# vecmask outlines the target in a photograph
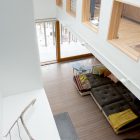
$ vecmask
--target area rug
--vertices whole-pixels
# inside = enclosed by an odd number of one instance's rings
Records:
[[[79,140],[74,127],[72,123],[71,119],[68,113],[67,112],[63,112],[65,113],[58,114],[54,116],[55,121],[56,123],[56,127],[57,125],[58,130],[61,140]]]

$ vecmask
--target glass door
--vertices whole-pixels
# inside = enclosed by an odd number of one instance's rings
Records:
[[[50,63],[56,61],[56,49],[55,34],[55,21],[43,21],[41,22],[37,22],[36,25],[37,36],[38,42],[39,52],[40,56],[40,60],[41,64],[44,63],[42,64],[46,63]]]
[[[88,49],[84,46],[82,44],[76,37],[77,36],[75,36],[65,27],[61,25],[61,40],[60,49],[61,55],[61,59],[66,58],[70,58],[80,56],[86,55],[90,53]]]

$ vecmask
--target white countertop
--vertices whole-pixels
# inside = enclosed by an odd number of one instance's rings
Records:
[[[46,95],[44,89],[40,89],[42,90],[38,90],[10,96],[3,99],[3,135],[5,135],[13,123],[17,118],[25,107],[34,99],[36,98],[37,99],[34,105],[29,109],[25,115],[24,119],[27,126],[31,134],[34,138],[36,140],[60,140],[59,134],[57,129],[56,126],[48,100]],[[17,128],[17,125],[13,130],[11,134],[12,138],[12,140],[19,140]],[[28,138],[23,128],[22,129],[22,125],[20,125],[21,135],[23,138],[23,140],[28,140]],[[9,140],[9,138],[5,139],[4,137],[4,140]]]

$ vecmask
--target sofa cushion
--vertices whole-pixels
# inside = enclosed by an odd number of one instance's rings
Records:
[[[123,111],[131,107],[129,105],[125,100],[122,99],[122,100],[116,102],[105,106],[104,105],[103,110],[108,117],[109,115]]]
[[[121,83],[119,81],[118,83],[114,85],[114,86],[117,91],[118,92],[122,95],[127,102],[133,102],[135,98],[133,94]]]
[[[140,103],[139,105],[133,102],[129,102],[129,104],[131,107],[131,108],[135,114],[139,116],[140,118]]]
[[[79,77],[83,75],[76,75],[78,76],[74,76],[73,79],[76,85],[76,86],[80,92],[85,92],[90,91],[91,87],[89,82],[85,76],[84,79],[82,79]]]
[[[89,80],[91,87],[92,88],[98,87],[104,85],[112,83],[112,82],[109,78],[97,75],[91,74],[86,74],[88,80]]]
[[[97,66],[93,66],[92,73],[98,75],[103,75],[107,70],[107,68],[105,66],[101,65],[95,65]]]
[[[91,93],[95,98],[99,104],[99,105],[103,107],[103,106],[113,103],[122,99],[124,98],[115,90],[113,85],[111,84],[107,84],[109,85],[104,85],[99,87],[93,88],[91,89]]]

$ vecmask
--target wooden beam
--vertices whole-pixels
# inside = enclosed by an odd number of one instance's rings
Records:
[[[116,0],[116,1],[124,3],[130,5],[137,7],[139,7],[140,8],[139,0],[136,0],[139,2],[135,2],[132,0],[131,1],[125,0]]]
[[[62,0],[56,0],[56,5],[61,6],[62,6]]]
[[[115,1],[114,0],[113,6],[111,19],[109,31],[108,38],[110,40],[118,38],[118,34],[119,26],[121,18],[123,7],[123,3]]]
[[[66,10],[69,14],[71,11],[71,0],[66,0]]]
[[[66,0],[66,12],[71,15],[71,16],[76,17],[76,12],[71,9],[71,0]]]
[[[89,21],[90,15],[90,0],[83,0],[82,7],[82,22],[86,22]]]
[[[77,59],[81,59],[86,58],[93,57],[93,54],[89,53],[90,54],[86,54],[74,56],[70,57],[62,58],[61,57],[60,62],[69,61]]]
[[[60,26],[59,21],[56,21],[56,56],[57,62],[60,62]]]

